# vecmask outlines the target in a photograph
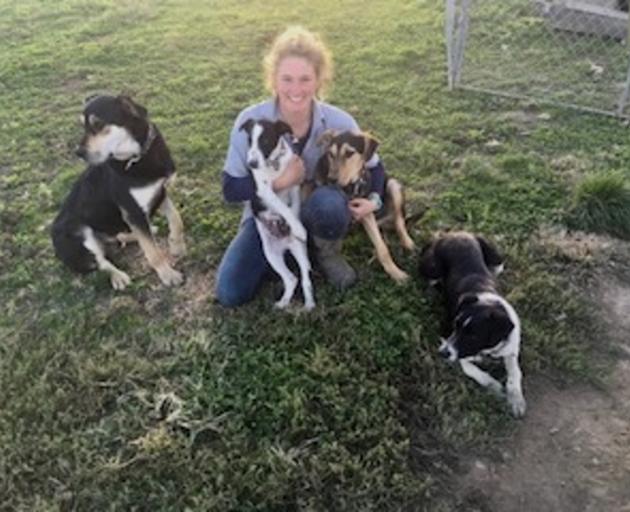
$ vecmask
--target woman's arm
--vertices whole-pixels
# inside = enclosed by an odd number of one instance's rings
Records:
[[[222,174],[222,188],[224,199],[230,203],[234,203],[252,200],[255,195],[255,187],[253,179],[251,176],[241,177],[235,177],[224,171]]]

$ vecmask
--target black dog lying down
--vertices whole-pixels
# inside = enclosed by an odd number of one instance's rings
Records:
[[[432,281],[442,281],[445,288],[450,321],[454,329],[447,340],[443,340],[438,353],[450,362],[458,361],[464,373],[483,386],[490,389],[500,396],[504,396],[503,385],[473,363],[484,356],[503,359],[507,374],[506,390],[507,400],[515,417],[521,417],[525,412],[526,406],[521,387],[522,374],[518,362],[520,346],[520,321],[514,309],[496,290],[495,276],[503,270],[503,259],[492,245],[484,239],[465,232],[447,233],[426,248],[421,258],[420,271],[423,276]]]
[[[74,184],[53,224],[52,237],[56,255],[72,270],[85,273],[98,269],[108,272],[114,289],[121,290],[130,283],[130,277],[111,262],[106,255],[105,242],[117,240],[122,243],[137,240],[150,265],[165,285],[180,285],[183,279],[181,273],[173,269],[166,254],[155,244],[149,218],[159,209],[168,219],[170,253],[176,257],[185,253],[182,219],[167,195],[166,185],[174,177],[175,167],[162,135],[154,124],[149,121],[146,109],[125,96],[94,96],[87,99],[82,117],[85,133],[76,153],[90,164]]]

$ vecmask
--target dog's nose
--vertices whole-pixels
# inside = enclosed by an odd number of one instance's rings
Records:
[[[78,146],[75,151],[75,154],[79,157],[83,159],[86,159],[87,153],[86,148],[82,146]]]
[[[447,359],[449,359],[451,354],[449,349],[447,345],[446,347],[439,348],[439,354],[442,358]]]
[[[252,169],[257,169],[258,167],[258,161],[256,160],[252,160],[248,161],[248,166]]]

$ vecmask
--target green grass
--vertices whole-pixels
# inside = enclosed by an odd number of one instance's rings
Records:
[[[449,486],[459,458],[508,434],[516,425],[503,405],[435,357],[443,304],[418,278],[399,289],[383,273],[365,236],[357,231],[346,243],[345,252],[360,274],[360,284],[343,295],[316,278],[318,307],[310,316],[273,312],[273,286],[266,287],[253,303],[234,312],[217,307],[212,298],[214,271],[236,229],[241,210],[225,206],[220,194],[220,175],[233,119],[242,107],[265,97],[259,65],[264,47],[289,23],[302,23],[323,34],[336,57],[336,79],[329,100],[347,110],[382,141],[380,152],[390,173],[406,182],[410,213],[430,208],[410,231],[420,245],[437,229],[461,228],[479,231],[496,240],[509,259],[502,286],[522,317],[525,384],[538,372],[554,373],[563,379],[590,378],[589,345],[597,333],[587,319],[574,276],[584,271],[538,246],[534,236],[540,226],[564,220],[576,177],[629,167],[627,133],[613,120],[550,109],[551,118],[526,124],[508,115],[523,106],[491,97],[446,91],[440,2],[398,0],[394,2],[332,1],[163,1],[63,0],[53,3],[0,0],[0,227],[0,297],[0,510],[452,510],[455,506]],[[151,114],[168,141],[179,171],[173,194],[186,224],[189,254],[178,266],[188,278],[181,289],[164,289],[155,275],[134,262],[134,249],[126,249],[117,260],[134,278],[131,288],[116,294],[104,275],[73,276],[55,260],[48,235],[51,220],[83,165],[71,153],[81,134],[76,120],[85,96],[102,91],[131,93]],[[394,248],[395,259],[415,276],[416,258]],[[575,168],[552,163],[575,162]]]
[[[606,174],[588,176],[577,186],[573,194],[573,199],[567,215],[567,223],[571,228],[600,233],[605,233],[625,239],[630,239],[630,189],[626,177],[621,173],[604,173]]]

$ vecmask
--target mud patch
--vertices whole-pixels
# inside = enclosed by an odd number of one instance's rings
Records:
[[[498,450],[498,456],[473,458],[466,463],[467,470],[460,483],[461,494],[458,510],[481,510],[489,512],[523,512],[538,511],[577,512],[630,511],[630,392],[617,380],[608,394],[584,387],[560,389],[549,379],[539,378],[527,384],[526,392],[530,406],[522,425],[512,439]],[[629,371],[628,365],[625,361],[614,374],[616,378]]]

